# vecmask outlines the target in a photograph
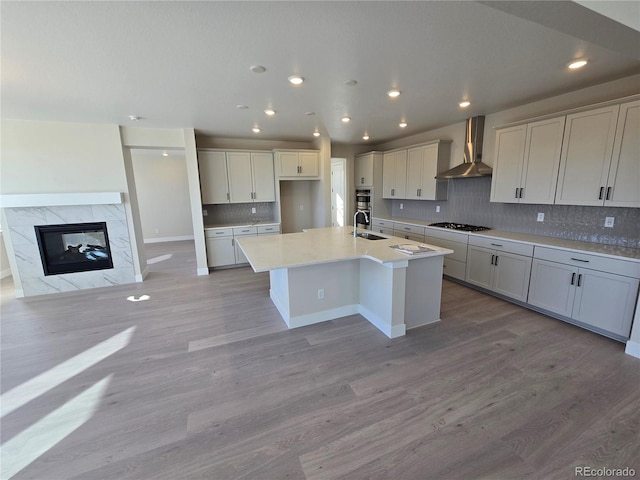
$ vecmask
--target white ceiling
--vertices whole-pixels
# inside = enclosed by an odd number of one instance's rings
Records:
[[[129,114],[144,117],[136,126],[177,128],[192,127],[203,133],[217,136],[309,141],[315,128],[337,142],[363,144],[362,133],[369,132],[373,144],[455,123],[471,116],[489,113],[640,72],[640,32],[574,2],[349,2],[20,2],[0,1],[1,37],[1,117],[130,125]],[[569,71],[565,65],[575,57],[588,57],[591,64],[579,71]],[[286,78],[297,72],[307,80],[300,88],[289,85]],[[392,101],[385,95],[388,89],[399,88],[403,95]],[[264,65],[267,72],[257,75],[248,69],[252,65]],[[464,111],[457,102],[468,98],[473,105]],[[271,106],[278,114],[268,119],[262,111]],[[353,119],[347,126],[339,120],[345,113]],[[250,133],[254,125],[261,126],[261,134]],[[398,128],[401,119],[409,123],[405,130]],[[357,86],[345,86],[346,80],[357,80]],[[235,108],[240,103],[249,107],[246,111]],[[632,2],[640,16],[640,2]]]

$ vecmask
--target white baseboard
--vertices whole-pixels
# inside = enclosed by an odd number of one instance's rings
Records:
[[[2,279],[8,277],[12,275],[10,269],[5,269],[0,271],[0,279]]]
[[[192,235],[188,235],[186,236],[181,236],[163,237],[144,239],[144,244],[157,243],[170,242],[177,241],[194,240],[194,236]]]
[[[355,305],[349,305],[338,307],[324,311],[301,315],[290,318],[288,324],[290,328],[294,328],[306,326],[327,321],[332,320],[359,313],[358,305],[354,304]]]
[[[627,341],[625,351],[625,353],[640,359],[640,343],[629,341]]]
[[[399,337],[405,335],[406,331],[406,326],[404,323],[399,325],[392,326],[383,321],[380,317],[375,314],[361,305],[357,305],[358,307],[358,312],[363,316],[372,324],[388,337],[393,338]]]
[[[143,282],[144,280],[147,276],[149,272],[148,265],[147,267],[146,265],[141,274],[136,274],[135,277],[135,281],[138,282]]]
[[[208,268],[197,268],[197,275],[199,276],[203,276],[211,274]]]

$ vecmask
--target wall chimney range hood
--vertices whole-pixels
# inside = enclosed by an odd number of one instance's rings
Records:
[[[436,179],[469,178],[488,176],[492,176],[492,168],[482,162],[482,152],[485,116],[477,116],[467,119],[466,124],[464,155],[463,163],[437,175]]]

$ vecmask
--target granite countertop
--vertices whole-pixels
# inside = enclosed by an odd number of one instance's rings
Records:
[[[536,246],[557,248],[567,250],[577,250],[596,255],[640,262],[640,249],[600,244],[596,243],[572,240],[537,235],[496,230],[489,230],[477,232],[468,232],[452,230],[429,226],[430,222],[412,219],[400,218],[389,218],[373,217],[393,222],[404,223],[412,225],[427,227],[431,229],[442,231],[451,231],[459,233],[467,234],[471,236],[479,236],[532,244]]]
[[[278,235],[255,237],[242,237],[237,241],[256,272],[261,272],[279,269],[312,265],[355,259],[366,258],[379,263],[393,263],[429,257],[451,254],[452,250],[434,246],[434,251],[412,255],[408,255],[390,248],[391,245],[402,244],[418,245],[422,243],[390,236],[385,236],[385,240],[368,240],[360,237],[354,238],[352,234],[352,227],[330,227],[307,230],[303,232]],[[360,233],[369,231],[358,229]]]
[[[204,226],[204,230],[208,230],[218,228],[238,228],[261,225],[262,226],[277,225],[281,224],[279,222],[271,221],[254,221],[256,222],[246,223],[248,222],[242,223],[242,222],[222,224],[207,224]]]

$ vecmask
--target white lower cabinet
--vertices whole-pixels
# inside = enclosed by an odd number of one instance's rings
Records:
[[[395,222],[393,228],[393,235],[402,238],[414,241],[420,242],[424,242],[424,236],[425,228],[420,226]]]
[[[215,267],[235,264],[235,251],[232,228],[219,228],[215,229],[210,229],[205,231],[207,255],[207,263],[209,267]]]
[[[630,331],[639,284],[640,266],[636,263],[584,254],[580,252],[564,251],[543,247],[536,247],[533,261],[528,303],[545,310],[577,321],[618,337],[628,338]]]
[[[250,236],[257,236],[257,227],[253,226],[246,227],[239,227],[233,228],[234,241],[235,255],[235,264],[245,264],[249,263],[248,260],[241,249],[236,240],[239,238]]]
[[[466,276],[467,248],[469,235],[465,233],[451,231],[438,228],[432,228],[426,227],[425,232],[424,243],[433,245],[453,250],[455,253],[444,256],[443,273],[444,275],[464,281]]]
[[[517,300],[526,301],[528,292],[533,250],[531,245],[486,238],[470,237],[467,256],[466,275],[465,280],[469,283]]]

